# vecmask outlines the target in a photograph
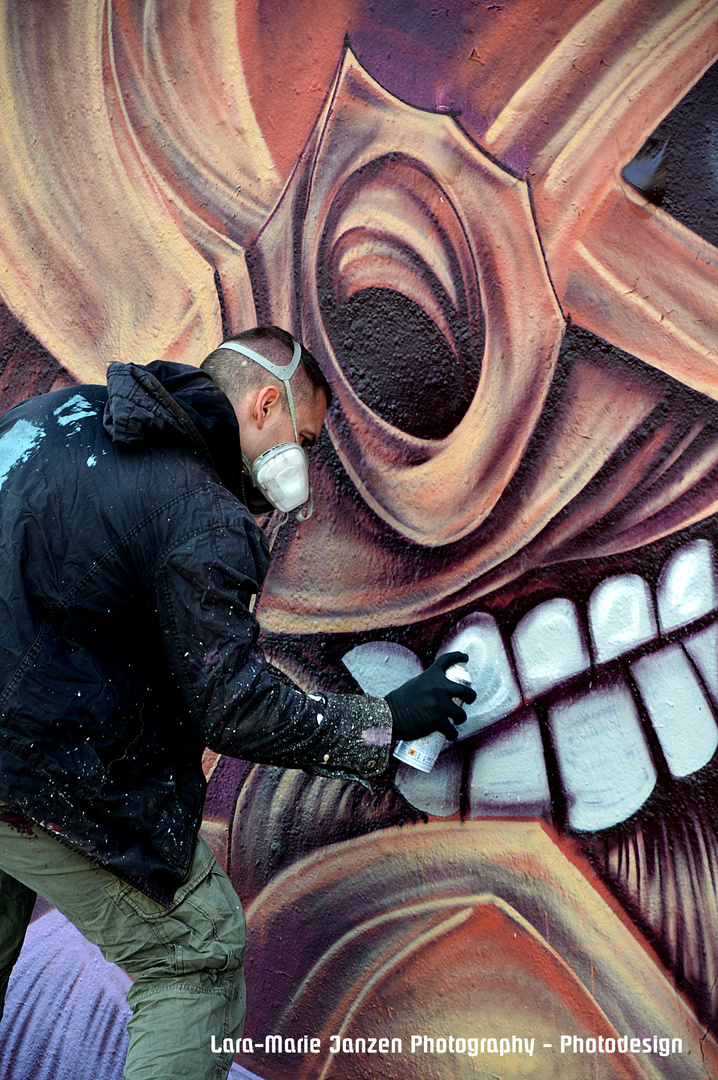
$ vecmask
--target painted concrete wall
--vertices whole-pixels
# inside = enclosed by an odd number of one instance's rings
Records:
[[[321,1053],[267,1052],[247,1043],[236,1061],[263,1078],[523,1076],[533,1038],[532,1077],[718,1076],[716,765],[718,694],[716,515],[718,508],[718,5],[712,0],[422,0],[232,3],[228,0],[39,4],[4,1],[0,34],[0,404],[102,375],[109,361],[169,358],[195,364],[226,335],[261,321],[281,324],[306,341],[332,383],[336,400],[314,458],[315,516],[281,529],[259,611],[270,659],[308,689],[386,691],[454,644],[467,648],[478,697],[461,740],[426,777],[403,765],[375,789],[210,756],[206,832],[249,911],[247,1040],[320,1038]],[[77,1040],[91,1076],[120,1076],[123,983],[47,912],[36,920],[13,986],[0,1057],[4,1078],[78,1077]],[[371,1038],[402,1039],[387,1053],[370,1053]],[[62,1011],[72,985],[84,1004]]]

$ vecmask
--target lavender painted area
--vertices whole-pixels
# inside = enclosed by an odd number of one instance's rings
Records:
[[[10,980],[3,1019],[0,1023],[0,1077],[4,1080],[121,1080],[128,1043],[126,1024],[129,1011],[124,997],[132,981],[116,966],[105,961],[97,947],[91,944],[56,910],[52,909],[30,925],[22,952]],[[230,1072],[230,1080],[262,1080],[234,1063]]]
[[[24,947],[9,984],[4,1017],[0,1025],[0,1076],[5,1080],[121,1080],[127,1045],[126,1020],[129,1012],[124,999],[131,980],[115,966],[106,962],[97,948],[89,943],[55,909],[30,924]]]
[[[350,42],[363,64],[373,77],[398,98],[417,107],[437,111],[463,111],[467,105],[465,92],[455,83],[456,55],[470,54],[472,45],[480,37],[486,17],[482,20],[476,4],[468,0],[449,0],[439,4],[418,4],[413,0],[378,0],[350,28]]]
[[[263,1080],[255,1074],[249,1072],[235,1062],[230,1069],[229,1080]]]
[[[224,755],[219,758],[209,781],[204,808],[205,817],[211,820],[228,822],[231,818],[238,790],[251,767],[250,763]]]
[[[363,730],[361,736],[363,741],[369,745],[376,746],[387,746],[391,741],[391,731],[385,728],[379,727],[374,727]]]

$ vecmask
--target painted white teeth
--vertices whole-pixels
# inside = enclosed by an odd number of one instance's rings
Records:
[[[718,748],[718,621],[638,658],[634,652],[666,633],[671,633],[718,609],[718,569],[712,544],[697,538],[675,551],[665,562],[657,584],[655,609],[650,586],[640,575],[626,574],[609,577],[595,588],[587,605],[587,623],[598,673],[589,689],[576,689],[546,707],[569,826],[580,831],[596,831],[615,825],[640,809],[656,785],[657,773],[632,691],[622,674],[599,669],[624,656],[672,776],[688,776],[709,763]],[[468,668],[477,697],[459,730],[461,740],[483,731],[479,746],[470,748],[466,795],[469,815],[546,815],[551,801],[538,719],[529,702],[592,668],[584,623],[576,605],[564,597],[539,604],[518,623],[508,648],[492,615],[476,612],[460,622],[442,644],[438,652],[461,651],[469,655]],[[417,809],[442,818],[459,813],[465,750],[455,746],[443,753],[429,775],[402,764],[396,774],[396,787]],[[394,642],[372,641],[351,649],[342,660],[365,693],[381,697],[424,670],[421,661],[411,650]]]
[[[382,697],[417,675],[423,670],[421,662],[413,652],[404,646],[388,641],[372,641],[354,647],[343,656],[342,661],[365,693],[371,696]]]
[[[433,816],[448,817],[459,812],[463,757],[461,753],[450,750],[440,756],[431,772],[427,774],[405,765],[400,765],[396,773],[395,786],[414,807]],[[421,661],[411,650],[395,642],[373,641],[356,646],[344,655],[343,662],[366,694],[382,697],[422,671]]]
[[[601,681],[590,690],[571,695],[548,709],[549,723],[565,797],[568,824],[574,829],[592,832],[612,826],[627,818],[642,806],[655,786],[657,775],[630,689],[622,677]]]
[[[666,561],[658,581],[657,598],[659,617],[662,631],[667,632],[677,629],[700,617],[709,613],[718,607],[718,585],[714,552],[711,544],[706,539],[697,539],[682,546]]]
[[[589,669],[590,659],[576,605],[568,599],[557,598],[542,603],[525,615],[514,631],[512,642],[520,683],[526,699],[532,698],[563,682],[572,676]]]
[[[631,663],[630,667],[661,745],[669,769],[675,777],[687,776],[704,766],[712,757],[718,745],[718,729],[708,700],[680,644],[674,643],[655,653],[643,657]]]
[[[463,752],[450,749],[441,754],[430,774],[423,773],[407,765],[400,765],[396,773],[395,786],[413,807],[433,816],[449,817],[459,812],[463,761]]]
[[[466,666],[470,675],[472,686],[477,695],[475,703],[465,706],[467,720],[458,727],[460,740],[472,735],[512,712],[521,704],[521,695],[497,623],[491,615],[484,613],[475,613],[462,620],[440,648],[440,654],[457,651],[467,654],[469,658]]]
[[[718,705],[718,623],[714,623],[686,639],[683,643],[686,650],[699,671],[712,698],[714,705]]]
[[[474,818],[492,815],[542,816],[550,810],[550,795],[541,736],[536,713],[527,707],[518,714],[509,727],[491,734],[484,745],[472,757],[468,780],[470,816]]]
[[[606,579],[595,588],[589,600],[588,607],[589,625],[593,642],[596,661],[602,663],[611,660],[657,637],[657,629],[649,584],[636,574],[626,574]]]

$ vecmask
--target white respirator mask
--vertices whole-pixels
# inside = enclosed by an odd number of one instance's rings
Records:
[[[279,444],[262,453],[252,462],[243,454],[244,463],[249,473],[251,483],[273,508],[285,513],[307,504],[297,515],[298,520],[307,520],[312,514],[312,493],[308,470],[308,456],[306,450],[299,442],[293,393],[290,382],[299,365],[301,357],[301,346],[295,340],[292,359],[288,365],[277,365],[249,347],[234,341],[222,342],[220,348],[235,351],[249,358],[276,377],[284,384],[296,442]]]

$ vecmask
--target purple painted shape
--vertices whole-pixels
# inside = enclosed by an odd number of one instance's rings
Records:
[[[252,768],[252,764],[246,761],[222,755],[219,759],[209,781],[204,806],[204,813],[209,819],[231,821],[238,790],[242,783],[247,772]]]
[[[364,68],[387,91],[402,101],[419,109],[460,115],[462,124],[474,139],[479,140],[495,118],[486,108],[478,84],[481,77],[481,66],[477,64],[471,79],[459,78],[459,70],[468,60],[475,46],[480,50],[484,35],[493,31],[500,5],[474,0],[433,0],[420,4],[413,0],[375,0],[356,14],[348,30],[350,46]]]
[[[0,1079],[5,1080],[122,1080],[128,1040],[125,1022],[131,1013],[124,999],[132,981],[120,969],[103,958],[98,948],[90,943],[56,910],[52,909],[33,922],[28,929],[23,949],[10,980],[3,1019],[0,1023]],[[262,1080],[235,1063],[229,1074],[230,1080]]]
[[[104,960],[98,948],[90,943],[55,909],[30,924],[23,949],[10,980],[3,1019],[0,1023],[0,1077],[4,1080],[121,1080],[127,1045],[126,1020],[130,1013],[124,998],[131,981],[120,969]]]
[[[386,746],[391,742],[392,734],[390,729],[376,726],[363,730],[361,734],[362,741],[371,746]]]
[[[508,5],[487,0],[426,0],[422,4],[412,0],[373,0],[360,6],[348,28],[349,44],[364,69],[386,90],[401,101],[418,109],[457,116],[469,137],[479,144],[498,114],[499,105],[491,93],[482,93],[483,62],[472,62],[472,53],[481,51],[484,40],[493,38],[497,23],[504,19]],[[533,156],[532,147],[517,142],[502,158],[503,165],[524,179]],[[473,70],[465,72],[467,63]]]
[[[382,86],[399,99],[418,108],[434,111],[461,111],[466,104],[463,88],[456,85],[457,58],[470,54],[476,34],[476,0],[444,0],[440,3],[417,4],[415,0],[378,0],[356,17],[349,29],[349,43],[363,66]]]
[[[228,1080],[263,1080],[255,1074],[248,1071],[238,1064],[234,1062],[231,1068]]]

